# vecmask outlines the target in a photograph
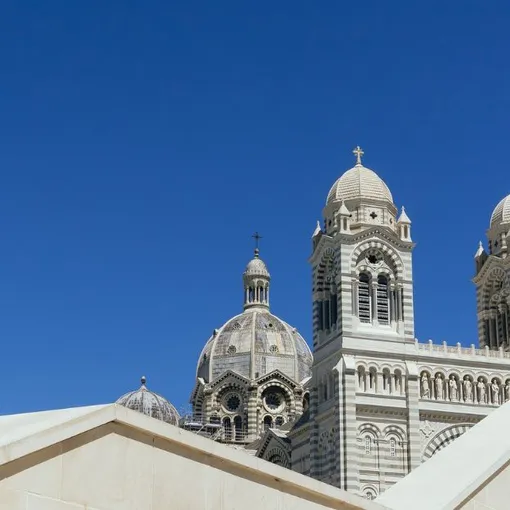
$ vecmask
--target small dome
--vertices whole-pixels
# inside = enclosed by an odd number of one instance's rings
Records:
[[[265,264],[259,257],[259,250],[256,248],[254,257],[247,265],[244,274],[246,276],[262,276],[267,278],[271,277]]]
[[[346,201],[360,199],[370,199],[386,201],[393,203],[392,195],[388,187],[382,179],[373,171],[357,163],[356,166],[346,171],[333,185],[329,192],[327,199],[327,204],[338,201]]]
[[[203,378],[206,382],[210,382],[229,369],[251,380],[257,379],[277,369],[296,382],[300,382],[311,374],[312,356],[310,349],[301,335],[291,326],[265,309],[254,308],[232,318],[217,331],[208,341],[200,357],[197,369],[197,377]]]
[[[180,416],[174,406],[163,397],[147,389],[146,384],[146,378],[142,376],[141,383],[141,387],[135,391],[127,393],[119,398],[116,403],[128,408],[142,413],[146,415],[174,425],[178,425]]]
[[[500,201],[494,210],[491,217],[490,224],[490,228],[495,227],[504,224],[510,223],[510,195],[508,195]]]

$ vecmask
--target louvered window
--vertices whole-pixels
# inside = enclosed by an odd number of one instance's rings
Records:
[[[333,293],[330,298],[331,318],[331,323],[332,325],[336,325],[337,321],[337,306],[338,306],[336,293]]]
[[[359,277],[358,294],[358,300],[359,318],[361,322],[367,323],[371,322],[371,316],[370,293],[370,280],[369,276],[365,273],[361,273]]]
[[[389,300],[388,281],[387,276],[381,275],[378,277],[377,296],[377,314],[378,320],[380,324],[389,324]]]

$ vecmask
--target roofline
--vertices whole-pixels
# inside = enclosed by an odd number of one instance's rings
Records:
[[[221,468],[243,472],[256,471],[248,478],[255,478],[258,483],[274,487],[276,482],[281,490],[328,508],[339,508],[339,503],[346,505],[346,510],[389,510],[388,508],[337,488],[284,468],[251,456],[243,451],[239,451],[205,438],[116,404],[98,406],[91,406],[89,411],[74,419],[65,420],[65,415],[61,422],[42,431],[31,434],[21,439],[0,447],[0,466],[110,423],[116,423],[172,443],[183,449],[194,450],[194,458],[200,463],[200,456],[207,460],[208,465],[216,464]],[[39,413],[33,413],[35,417]]]

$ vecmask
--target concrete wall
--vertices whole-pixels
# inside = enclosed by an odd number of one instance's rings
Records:
[[[111,422],[0,466],[0,510],[156,510],[160,509],[185,510],[239,510],[275,510],[316,510],[330,508],[345,510],[364,509],[381,510],[383,506],[373,503],[236,450],[164,424],[156,423],[154,429],[161,427],[161,435],[117,422]],[[145,417],[140,416],[140,424],[147,423]]]

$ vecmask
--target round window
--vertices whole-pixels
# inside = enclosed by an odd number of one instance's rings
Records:
[[[383,260],[383,256],[382,252],[376,249],[371,249],[367,251],[366,255],[366,259],[368,263],[372,265],[376,265],[382,262]]]
[[[285,399],[283,393],[277,388],[271,388],[266,391],[263,397],[263,401],[264,405],[268,411],[272,413],[281,412],[285,405]]]
[[[223,404],[226,410],[230,412],[234,412],[238,410],[241,404],[241,399],[239,395],[235,393],[230,393],[225,396],[223,400]]]

